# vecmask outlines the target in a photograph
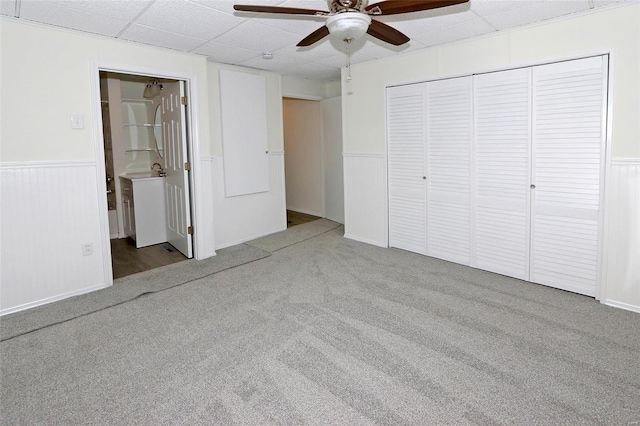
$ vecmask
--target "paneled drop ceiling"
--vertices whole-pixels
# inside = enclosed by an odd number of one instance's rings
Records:
[[[324,18],[319,17],[245,13],[233,11],[233,3],[287,6],[327,10],[327,0],[46,0],[0,0],[0,14],[27,21],[31,21],[114,38],[203,55],[211,61],[274,71],[282,74],[327,81],[340,78],[340,67],[345,65],[344,43],[327,38],[308,48],[299,48],[295,45],[307,35],[323,25]],[[469,3],[431,11],[396,15],[379,19],[408,35],[412,39],[406,46],[394,47],[367,36],[352,46],[352,63],[362,62],[529,24],[617,3],[637,0],[470,0]],[[263,59],[263,52],[272,52],[273,59]],[[379,0],[370,0],[371,5]]]

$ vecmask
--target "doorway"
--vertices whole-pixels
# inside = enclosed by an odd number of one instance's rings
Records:
[[[190,169],[188,146],[188,122],[186,112],[186,86],[184,81],[151,76],[99,71],[100,89],[109,228],[113,279],[177,262],[193,257],[191,222],[191,191],[188,173]]]
[[[340,223],[344,223],[344,202],[342,148],[342,119],[341,98],[314,99],[283,97],[283,115],[285,170],[286,202],[288,226],[292,226],[321,218],[325,218]]]

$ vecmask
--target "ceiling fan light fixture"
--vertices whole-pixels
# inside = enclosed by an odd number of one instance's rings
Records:
[[[362,37],[367,31],[371,23],[371,19],[369,15],[361,13],[349,12],[345,12],[334,15],[327,18],[326,25],[331,35],[341,40],[356,40]]]
[[[143,97],[147,99],[151,99],[161,94],[162,88],[163,90],[163,85],[159,83],[157,79],[152,79],[146,86],[143,93]]]

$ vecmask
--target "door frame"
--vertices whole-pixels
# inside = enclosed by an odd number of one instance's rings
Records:
[[[196,74],[185,72],[102,61],[92,61],[90,65],[91,101],[93,120],[93,131],[95,167],[98,185],[97,191],[98,203],[103,206],[107,206],[106,183],[105,177],[106,173],[104,147],[103,125],[101,111],[100,79],[99,72],[108,72],[181,80],[185,82],[185,94],[188,99],[186,112],[187,116],[186,126],[188,159],[191,165],[191,171],[189,175],[189,186],[191,205],[192,224],[201,229],[199,218],[203,216],[199,211],[203,203],[199,203],[196,188],[200,188],[202,181],[200,174],[200,145],[198,135],[199,119],[198,83]],[[99,209],[99,218],[104,278],[104,284],[110,287],[113,283],[113,277],[108,216],[107,208]],[[193,233],[193,255],[194,259],[200,259],[200,246],[203,241]]]

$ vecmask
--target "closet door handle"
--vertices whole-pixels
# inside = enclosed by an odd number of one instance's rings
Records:
[[[427,179],[426,176],[422,176],[424,177],[421,179],[426,180]]]
[[[531,189],[535,189],[537,187],[533,184],[531,184],[530,187]]]

